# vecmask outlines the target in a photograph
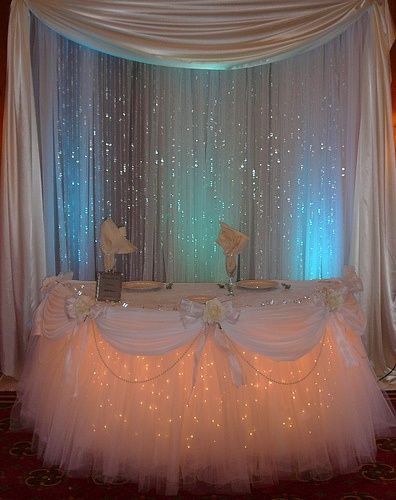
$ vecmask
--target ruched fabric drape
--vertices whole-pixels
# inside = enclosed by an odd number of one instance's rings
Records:
[[[43,213],[42,189],[50,190],[52,186],[42,186],[30,56],[30,11],[41,21],[58,33],[77,42],[107,53],[139,61],[190,68],[225,69],[249,67],[290,57],[324,43],[339,34],[366,12],[369,19],[369,32],[361,55],[367,63],[361,73],[360,98],[361,110],[355,136],[357,156],[350,154],[356,172],[352,232],[349,263],[355,265],[365,284],[362,300],[368,317],[367,344],[371,357],[380,373],[392,362],[395,350],[395,323],[393,303],[394,284],[395,236],[392,225],[396,215],[396,204],[391,198],[396,186],[390,95],[390,81],[388,53],[394,38],[387,3],[378,1],[294,1],[274,2],[185,0],[165,2],[154,0],[150,2],[88,0],[13,0],[10,19],[8,47],[8,74],[1,177],[1,231],[0,267],[2,279],[1,293],[1,370],[8,375],[18,375],[21,365],[32,313],[38,303],[40,282],[46,273],[45,237]]]
[[[137,307],[125,307],[113,304],[97,303],[85,319],[88,325],[77,316],[72,318],[69,310],[75,310],[75,305],[70,306],[74,293],[72,282],[62,282],[51,289],[38,307],[34,316],[33,335],[44,335],[47,339],[57,340],[74,335],[82,335],[86,328],[92,333],[93,321],[97,331],[103,339],[118,351],[132,355],[153,356],[161,355],[186,346],[199,335],[203,337],[214,334],[215,329],[203,321],[204,305],[184,299],[186,306],[178,311],[168,311]],[[326,331],[330,330],[343,354],[345,363],[349,366],[356,366],[355,354],[347,345],[346,332],[350,331],[359,336],[364,331],[365,317],[353,296],[345,293],[344,303],[336,310],[330,311],[324,302],[313,301],[305,304],[297,303],[266,307],[247,307],[237,311],[232,310],[231,317],[225,317],[220,320],[220,336],[226,335],[243,348],[278,361],[293,361],[303,357],[322,341]],[[221,304],[226,308],[227,301]]]
[[[231,69],[258,65],[286,57],[321,44],[338,34],[373,2],[362,0],[329,1],[324,4],[322,0],[274,1],[252,0],[229,0],[225,1],[199,0],[178,0],[168,1],[156,0],[148,2],[116,0],[73,0],[66,2],[62,0],[29,0],[24,2],[37,17],[58,33],[86,46],[114,55],[145,62],[170,66],[197,68]]]

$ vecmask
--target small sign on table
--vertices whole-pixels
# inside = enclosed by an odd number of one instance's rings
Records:
[[[122,282],[122,273],[118,272],[112,272],[106,271],[104,272],[99,272],[97,276],[96,289],[96,299],[99,301],[104,301],[119,302],[121,298]]]

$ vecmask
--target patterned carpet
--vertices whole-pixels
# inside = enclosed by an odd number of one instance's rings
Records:
[[[100,477],[81,479],[71,478],[65,475],[58,468],[44,468],[31,447],[31,434],[24,432],[13,432],[9,430],[10,412],[15,399],[15,392],[0,392],[0,500],[24,499],[33,500],[55,499],[60,500],[120,500],[166,498],[191,499],[196,498],[212,500],[231,498],[226,495],[212,495],[203,488],[194,495],[181,492],[177,497],[162,497],[157,495],[139,494],[135,485],[127,483],[104,484]],[[282,481],[279,485],[256,488],[251,495],[240,496],[232,496],[233,499],[294,500],[326,499],[337,500],[384,500],[396,498],[396,438],[377,440],[378,452],[376,462],[363,465],[358,473],[312,481],[299,476],[295,481]],[[396,390],[388,394],[396,408]]]

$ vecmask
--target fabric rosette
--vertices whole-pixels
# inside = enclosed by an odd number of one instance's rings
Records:
[[[203,321],[208,324],[219,323],[223,320],[225,316],[226,310],[221,303],[217,298],[207,301],[203,313]]]
[[[85,295],[81,294],[74,297],[70,297],[66,299],[65,303],[66,313],[69,318],[76,320],[78,324],[84,322],[87,318],[94,319],[100,315],[103,311],[104,305],[99,303],[92,297]]]
[[[363,286],[362,281],[356,272],[354,266],[344,266],[343,278],[332,279],[332,286],[322,288],[319,295],[313,300],[317,303],[323,304],[329,311],[333,312],[341,309],[347,299],[348,295],[353,295],[363,290]]]
[[[238,320],[240,312],[234,308],[231,300],[221,301],[217,298],[209,300],[204,304],[187,299],[182,299],[179,308],[180,313],[183,324],[190,324],[199,321],[207,325],[216,324],[220,325],[224,322],[228,322],[233,324]]]
[[[332,312],[339,310],[343,305],[345,301],[347,292],[348,291],[346,287],[339,288],[334,288],[336,289],[328,288],[323,288],[323,301],[328,310]]]

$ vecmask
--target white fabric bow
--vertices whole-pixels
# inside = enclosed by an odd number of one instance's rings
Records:
[[[220,226],[221,226],[219,234],[216,243],[220,245],[223,249],[224,253],[226,257],[226,267],[227,273],[231,275],[235,272],[236,268],[236,256],[240,253],[247,243],[249,238],[244,234],[232,228],[221,221]]]
[[[182,320],[185,325],[200,321],[205,325],[194,354],[194,362],[192,388],[196,386],[198,369],[201,363],[201,359],[204,347],[209,335],[217,346],[227,356],[232,379],[234,384],[238,387],[245,384],[245,379],[239,362],[232,349],[230,341],[223,331],[222,325],[227,323],[232,324],[236,323],[239,317],[239,311],[233,308],[232,300],[222,301],[216,298],[202,304],[186,299],[182,299],[180,306],[180,312]]]
[[[321,291],[320,295],[313,300],[326,308],[328,312],[328,323],[334,334],[339,349],[347,366],[350,367],[357,366],[358,362],[358,358],[346,336],[347,329],[351,329],[359,335],[363,335],[366,324],[366,320],[364,315],[360,308],[356,308],[356,301],[353,295],[363,290],[363,285],[353,266],[344,266],[343,278],[334,281],[334,286],[330,287],[324,287]]]
[[[355,302],[355,299],[351,296],[351,292],[356,291],[359,283],[355,281],[359,279],[356,274],[352,276],[354,283],[354,288],[348,288],[348,286],[340,286],[333,288],[324,287],[321,294],[316,301],[327,309],[328,324],[332,330],[339,349],[344,359],[346,366],[351,367],[357,366],[358,360],[351,344],[346,337],[346,333],[348,328],[361,335],[363,335],[366,322],[363,314],[350,314],[351,303],[346,306],[347,302]],[[340,283],[345,283],[343,279]]]
[[[216,298],[208,301],[204,304],[186,299],[182,299],[179,308],[180,314],[184,325],[191,324],[197,321],[201,321],[205,324],[212,324],[217,323],[220,325],[225,322],[235,324],[239,317],[240,312],[234,308],[231,300],[221,301]]]
[[[100,232],[100,246],[104,256],[104,265],[105,271],[112,271],[115,265],[115,254],[125,254],[133,252],[138,248],[126,239],[126,228],[122,227],[118,228],[111,218],[107,218],[101,225]]]

